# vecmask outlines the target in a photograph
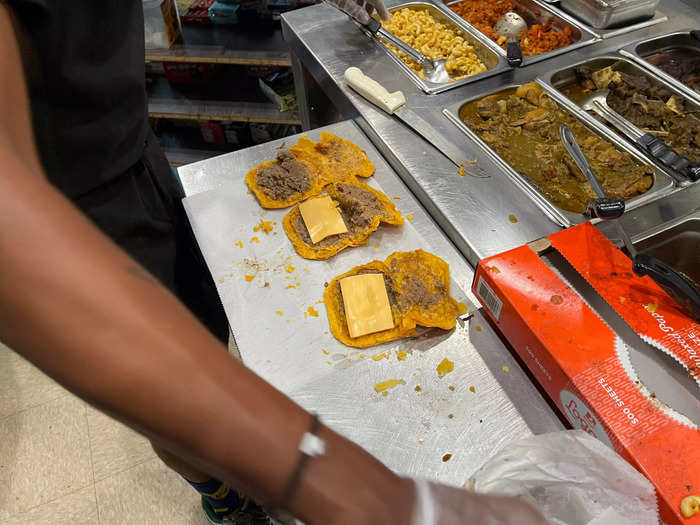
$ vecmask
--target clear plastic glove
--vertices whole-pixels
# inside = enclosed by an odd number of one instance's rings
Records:
[[[412,520],[412,525],[466,525],[470,524],[489,525],[547,525],[545,519],[531,506],[518,498],[478,494],[467,490],[452,487],[422,480],[415,480],[416,496]]]
[[[388,20],[390,15],[382,0],[325,0],[330,4],[341,10],[361,23],[366,24],[375,10],[383,20]]]

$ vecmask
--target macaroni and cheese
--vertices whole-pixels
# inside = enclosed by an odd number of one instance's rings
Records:
[[[474,47],[461,36],[447,26],[436,21],[427,11],[407,8],[403,8],[392,12],[389,22],[383,22],[383,27],[430,59],[446,59],[445,68],[453,80],[477,74],[488,70],[474,52]],[[425,79],[421,66],[405,54],[393,46],[385,42],[390,49],[405,63],[421,77]]]

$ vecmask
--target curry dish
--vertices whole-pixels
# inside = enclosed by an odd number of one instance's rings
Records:
[[[528,179],[554,205],[566,211],[582,213],[588,200],[597,197],[590,185],[562,144],[559,132],[560,124],[565,123],[570,127],[604,190],[607,195],[629,199],[647,191],[653,185],[653,171],[651,167],[637,163],[628,153],[617,150],[612,144],[592,133],[576,118],[562,111],[554,101],[549,98],[539,85],[533,82],[467,103],[460,110],[460,118],[518,173]]]

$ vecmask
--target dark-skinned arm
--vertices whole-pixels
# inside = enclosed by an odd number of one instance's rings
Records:
[[[18,48],[7,7],[0,3],[0,339],[71,391],[160,444],[197,467],[243,490],[262,501],[277,502],[299,457],[298,443],[310,424],[310,416],[289,399],[241,365],[199,323],[176,298],[96,228],[49,183],[42,172],[33,139],[29,107]],[[326,442],[326,454],[310,462],[287,509],[308,523],[408,523],[414,494],[411,482],[397,477],[362,449],[324,427],[320,433]]]

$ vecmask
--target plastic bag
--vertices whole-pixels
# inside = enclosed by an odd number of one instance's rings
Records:
[[[470,480],[468,488],[478,492],[497,493],[521,497],[539,509],[552,525],[657,525],[659,521],[657,502],[654,488],[646,478],[608,447],[584,431],[573,430],[545,434],[526,438],[510,444],[479,469]]]

